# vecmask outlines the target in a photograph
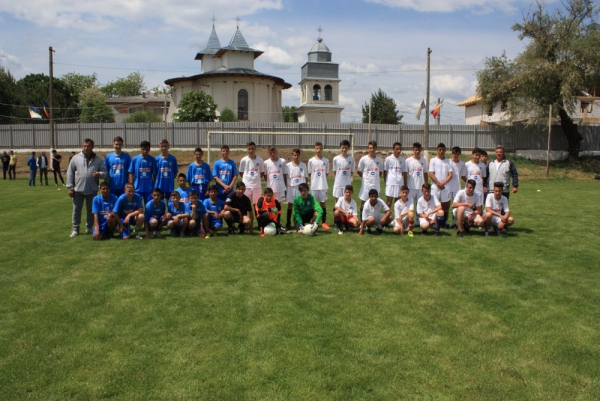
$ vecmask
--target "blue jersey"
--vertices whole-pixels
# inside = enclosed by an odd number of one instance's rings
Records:
[[[27,161],[27,164],[30,168],[30,170],[37,170],[37,162],[35,157],[31,156],[30,156]]]
[[[176,188],[178,189],[174,190],[180,194],[180,202],[182,202],[184,204],[188,204],[189,202],[189,194],[192,189],[193,188],[188,188],[184,189],[180,188]]]
[[[132,200],[128,200],[125,193],[118,198],[114,207],[113,211],[118,214],[121,219],[125,218],[129,213],[139,210],[143,206],[141,197],[137,194],[133,194]]]
[[[158,205],[155,204],[154,200],[146,203],[144,214],[145,220],[147,224],[151,218],[155,218],[156,220],[160,220],[164,216],[166,212],[166,206],[164,202],[160,200]]]
[[[132,160],[129,169],[129,173],[133,173],[135,177],[134,185],[136,192],[149,193],[154,189],[154,183],[152,175],[154,174],[155,162],[155,158],[149,155],[144,159],[141,155],[137,155]]]
[[[201,165],[198,165],[194,162],[189,165],[186,176],[187,181],[192,185],[195,189],[205,193],[207,189],[208,184],[213,180],[213,176],[210,170],[210,166],[206,163],[203,162]]]
[[[160,155],[156,157],[155,162],[154,174],[156,177],[155,187],[160,188],[163,192],[172,192],[174,189],[174,181],[179,171],[176,158],[172,155],[169,154],[166,158]]]
[[[103,198],[102,194],[95,196],[92,203],[92,212],[98,214],[98,221],[100,225],[104,224],[107,220],[109,215],[113,210],[117,202],[118,198],[114,195],[110,193],[108,199]]]
[[[111,190],[116,190],[123,191],[125,185],[128,181],[128,174],[131,162],[131,157],[127,152],[123,152],[118,156],[113,153],[107,155],[104,161],[109,177],[109,182]]]
[[[175,209],[173,202],[169,201],[168,206],[168,213],[170,213],[172,217],[187,213],[186,212],[185,210],[185,206],[186,205],[181,202],[179,202],[179,207]]]
[[[216,203],[212,203],[211,198],[204,200],[204,207],[208,213],[210,211],[214,212],[219,213],[224,209],[224,205],[225,205],[224,201],[217,199]]]
[[[213,170],[213,177],[217,177],[226,185],[230,185],[233,179],[234,175],[238,176],[238,170],[235,161],[231,160],[225,161],[219,160],[214,163]],[[223,194],[223,188],[219,185],[217,185],[219,194]]]
[[[197,201],[196,206],[196,219],[194,220],[199,220],[206,214],[206,210],[202,202]],[[185,205],[185,212],[189,214],[190,214],[191,217],[192,211],[191,202]]]

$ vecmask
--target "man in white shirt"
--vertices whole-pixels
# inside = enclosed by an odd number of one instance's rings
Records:
[[[484,188],[484,181],[486,177],[486,165],[480,162],[481,149],[475,147],[472,151],[472,159],[465,164],[467,171],[467,180],[474,180],[476,183],[475,192],[481,193],[482,195],[487,192],[487,188]]]
[[[375,140],[368,143],[368,154],[362,157],[359,161],[357,169],[357,173],[362,179],[360,192],[359,193],[359,198],[361,201],[361,209],[363,208],[366,201],[370,199],[369,193],[371,189],[375,189],[379,194],[380,190],[380,178],[382,174],[383,163],[380,157],[376,155],[377,144]]]
[[[422,185],[428,183],[428,167],[425,158],[421,157],[422,147],[420,143],[416,142],[413,145],[413,156],[406,159],[407,169],[407,185],[409,189],[409,197],[416,203],[422,195]]]
[[[299,185],[306,182],[307,170],[306,164],[300,161],[301,150],[297,148],[292,150],[292,161],[287,164],[288,184],[286,194],[286,199],[288,203],[286,227],[287,230],[291,230],[292,217],[295,198],[300,194],[299,189]]]
[[[471,179],[467,180],[465,189],[458,192],[455,197],[452,204],[453,214],[456,218],[458,223],[458,230],[457,235],[460,239],[464,236],[464,232],[469,231],[471,226],[482,227],[484,223],[484,219],[482,217],[482,212],[483,194],[475,191],[476,182]]]
[[[273,189],[273,198],[282,203],[285,197],[287,174],[287,168],[285,159],[278,157],[278,151],[274,146],[270,146],[268,150],[270,158],[265,161],[264,164],[266,183],[266,187]]]
[[[386,185],[387,206],[390,207],[396,199],[400,197],[400,188],[407,182],[407,171],[406,160],[401,156],[402,146],[399,142],[393,143],[392,154],[387,157],[384,162],[384,181]]]
[[[353,156],[348,155],[348,150],[350,146],[350,142],[347,140],[342,140],[340,144],[340,155],[333,158],[332,165],[332,171],[335,172],[335,179],[333,189],[333,196],[337,204],[339,198],[343,197],[346,186],[352,184],[352,176],[356,169],[355,161]]]
[[[487,235],[490,226],[494,227],[496,234],[499,235],[503,232],[506,233],[506,228],[514,224],[514,218],[510,214],[508,203],[508,199],[502,194],[504,189],[504,182],[495,182],[493,194],[486,198],[485,207],[485,235]]]
[[[431,185],[427,183],[422,185],[422,192],[423,196],[417,201],[417,213],[419,217],[420,226],[424,234],[426,234],[428,229],[431,225],[435,224],[435,236],[440,236],[439,232],[444,222],[444,214],[441,204],[435,196],[431,194]]]
[[[329,230],[330,228],[326,221],[326,204],[328,188],[327,176],[329,173],[329,160],[323,157],[323,144],[320,142],[316,142],[314,148],[315,156],[308,160],[308,173],[310,176],[310,194],[319,202],[322,209],[323,209],[322,226],[325,230]]]
[[[395,219],[392,224],[394,232],[395,234],[403,235],[404,231],[408,229],[408,236],[410,237],[414,236],[412,231],[414,224],[414,205],[413,201],[409,196],[409,190],[407,186],[402,186],[400,192],[400,198],[394,203]]]
[[[265,169],[263,160],[260,156],[256,155],[256,144],[252,141],[247,143],[246,148],[248,154],[240,160],[239,172],[246,187],[245,195],[251,200],[253,206],[262,195],[262,186],[261,182],[265,172]]]
[[[449,159],[445,158],[446,147],[443,143],[439,143],[437,147],[437,157],[432,159],[429,166],[429,176],[433,183],[431,192],[434,197],[438,199],[442,206],[444,214],[444,228],[449,229],[450,227],[447,223],[448,211],[450,204],[450,191],[447,185],[452,180],[453,172],[451,168]]]
[[[371,235],[371,227],[375,226],[378,233],[381,234],[383,230],[382,226],[389,224],[391,220],[391,211],[384,201],[379,198],[377,190],[371,189],[369,192],[369,201],[365,203],[362,212],[362,221],[358,235],[362,235],[364,231],[364,227],[367,226],[367,233]]]
[[[460,160],[460,158],[462,151],[460,147],[456,146],[451,149],[452,153],[452,157],[450,161],[453,173],[452,180],[448,183],[449,192],[452,200],[461,189],[461,181],[466,182],[467,171],[465,165],[465,163]],[[456,221],[454,215],[453,215],[451,228],[457,228]]]

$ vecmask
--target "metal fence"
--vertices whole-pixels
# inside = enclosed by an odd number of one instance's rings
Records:
[[[207,132],[212,131],[236,132],[238,135],[224,135],[211,139],[214,145],[220,145],[219,141],[233,147],[244,147],[247,141],[254,140],[258,146],[267,146],[273,144],[274,137],[278,147],[309,147],[317,140],[323,142],[326,148],[337,148],[340,140],[340,136],[326,135],[331,134],[354,133],[355,148],[366,148],[369,139],[368,124],[342,123],[338,124],[316,123],[224,123],[152,123],[104,124],[100,123],[88,124],[55,124],[55,142],[57,148],[80,148],[83,139],[90,138],[94,140],[97,147],[111,147],[114,136],[121,136],[125,142],[125,147],[132,148],[137,147],[141,141],[146,140],[155,145],[163,138],[167,138],[172,146],[180,148],[205,147],[207,143]],[[467,149],[477,146],[484,149],[494,149],[497,144],[502,144],[510,153],[519,150],[547,150],[547,127],[523,126],[472,126],[443,125],[430,127],[429,144],[431,150],[441,141],[449,148],[455,146]],[[18,149],[29,148],[48,149],[51,145],[49,126],[44,124],[22,124],[20,125],[0,125],[0,149]],[[377,141],[379,148],[390,148],[394,142],[400,142],[406,147],[415,142],[423,143],[425,128],[421,125],[391,125],[373,124],[371,128],[371,139]],[[583,137],[581,151],[600,151],[600,127],[590,126],[580,126],[579,131]],[[567,150],[567,141],[560,126],[553,126],[551,150]],[[251,132],[266,132],[273,132],[274,136],[252,136]],[[322,137],[303,137],[302,133],[321,133]],[[294,134],[277,137],[278,133]]]

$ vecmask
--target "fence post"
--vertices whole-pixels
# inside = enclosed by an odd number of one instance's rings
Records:
[[[15,147],[14,146],[13,141],[13,134],[12,125],[10,125],[9,128],[10,147],[11,148]]]
[[[200,145],[200,135],[199,122],[196,122],[196,129],[197,143],[198,148]]]
[[[148,122],[148,127],[147,131],[148,137],[147,141],[151,143],[151,124],[152,123]]]
[[[101,120],[100,125],[100,147],[103,147],[103,124]]]
[[[402,145],[403,141],[402,124],[398,124],[399,137],[398,140]]]
[[[174,122],[170,123],[172,124],[172,128],[171,133],[172,131],[172,136],[174,139],[175,129],[175,124]]]
[[[81,134],[81,127],[79,123],[77,124],[78,136],[78,144],[81,144],[82,143]]]
[[[477,130],[475,125],[473,129],[474,137],[474,148],[478,147],[477,146]]]
[[[36,135],[35,124],[33,124],[32,127],[33,144],[33,146],[34,150],[36,148],[35,141]]]
[[[124,144],[125,142],[126,146],[128,146],[127,137],[127,130],[126,128],[127,124],[125,123],[121,124],[123,125],[123,132]]]

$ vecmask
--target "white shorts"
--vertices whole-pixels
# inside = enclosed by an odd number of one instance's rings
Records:
[[[419,222],[421,226],[424,223],[430,223],[426,219],[419,217]],[[436,213],[431,213],[433,214],[428,215],[428,219],[431,220],[436,220]]]
[[[412,198],[414,203],[416,203],[421,196],[422,198],[422,190],[418,189],[409,189],[409,197]]]
[[[294,201],[297,196],[301,194],[300,193],[298,189],[298,186],[289,186],[286,192],[286,198],[288,202],[293,204]]]
[[[498,227],[499,223],[501,222],[501,218],[497,216],[494,215],[493,214],[491,223],[493,227]]]
[[[334,198],[339,198],[344,197],[344,195],[345,187],[334,187],[333,190],[332,194]]]
[[[375,226],[380,227],[381,227],[381,220],[383,216],[384,215],[379,215],[381,216],[370,216],[366,219],[364,220],[365,222],[368,218],[373,217],[375,221]]]
[[[465,218],[472,214],[473,212],[470,208],[466,208],[465,206],[465,211],[464,216]],[[455,219],[457,218],[457,214],[458,208],[453,208],[452,214]]]
[[[400,197],[400,190],[401,186],[397,185],[386,185],[385,194],[386,196],[396,198]]]
[[[369,200],[369,192],[371,189],[375,189],[377,190],[379,195],[380,195],[380,190],[379,188],[369,187],[362,187],[361,185],[361,189],[359,193],[359,198],[361,201],[365,201],[365,202]]]
[[[326,202],[327,198],[327,190],[310,190],[310,194],[312,194],[315,199],[319,202]]]
[[[402,224],[405,229],[408,229],[408,215],[404,215],[401,220]],[[397,219],[394,219],[391,224],[393,228],[394,227],[398,225]]]
[[[257,204],[258,200],[262,195],[262,188],[258,187],[259,188],[249,188],[247,187],[245,191],[245,195],[251,200],[253,204]]]
[[[434,187],[432,186],[431,190],[431,194],[435,196],[441,204],[442,203],[449,202],[450,200],[450,191],[446,188],[442,190],[438,189],[440,188]]]
[[[284,191],[282,192],[273,192],[274,198],[275,199],[281,203],[282,202],[285,200],[285,196],[286,192]]]

